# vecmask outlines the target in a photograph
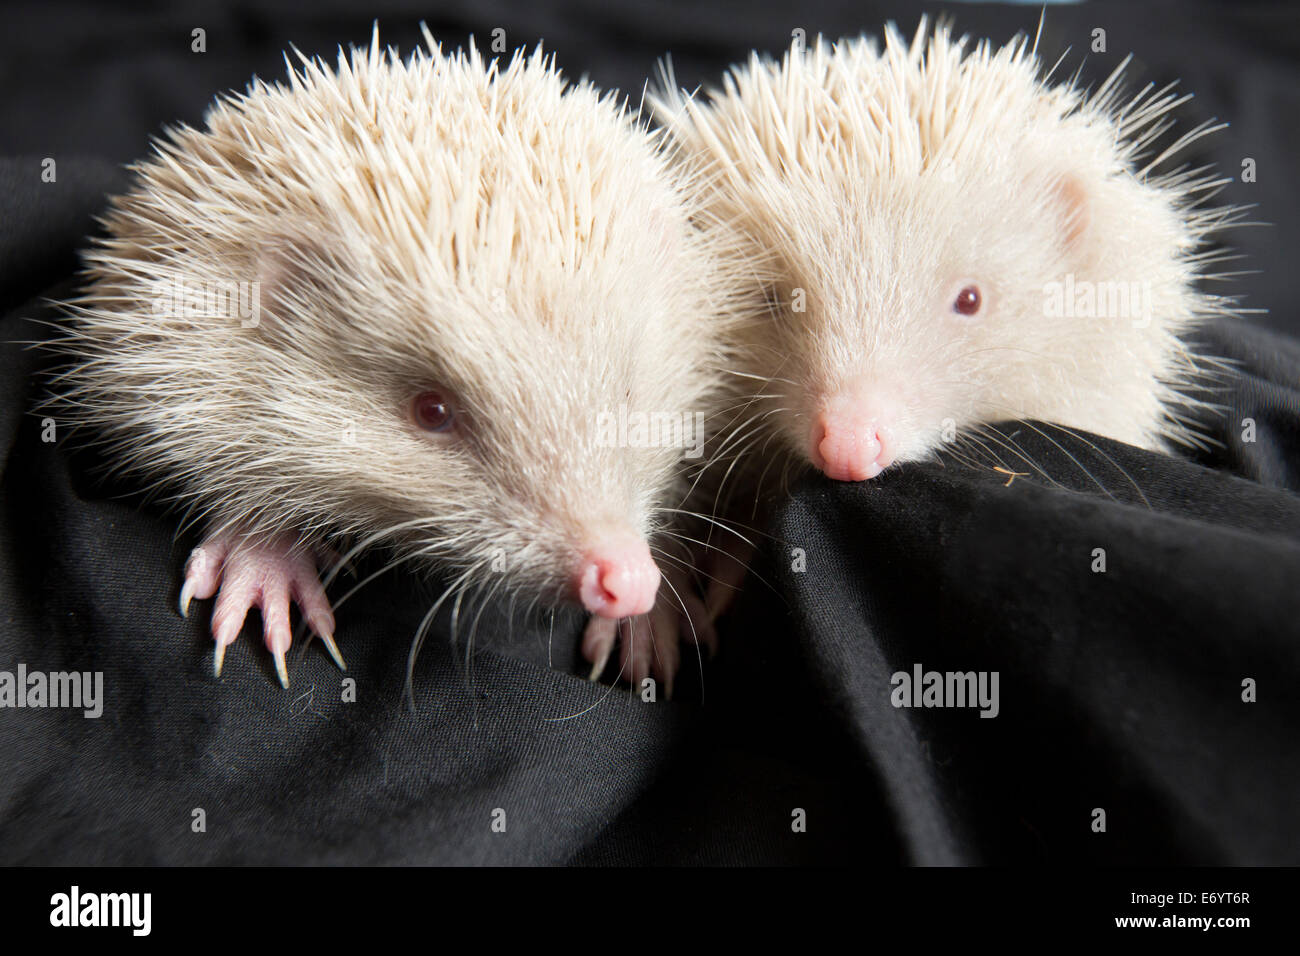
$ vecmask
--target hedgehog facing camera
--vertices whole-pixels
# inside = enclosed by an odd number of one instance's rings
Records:
[[[1024,35],[1002,48],[971,42],[923,22],[910,43],[890,25],[882,48],[865,38],[793,48],[779,63],[756,55],[728,75],[721,88],[696,99],[668,89],[657,96],[657,113],[680,146],[681,159],[704,186],[707,217],[739,274],[751,276],[743,345],[747,372],[761,383],[754,400],[790,455],[841,481],[871,480],[892,464],[928,459],[940,450],[1011,448],[991,426],[1001,421],[1040,422],[1061,442],[1083,442],[1088,432],[1154,450],[1204,443],[1198,422],[1208,409],[1197,389],[1225,370],[1222,363],[1188,349],[1187,334],[1209,316],[1234,314],[1235,300],[1201,290],[1208,266],[1223,256],[1208,244],[1210,233],[1240,220],[1240,210],[1204,205],[1223,180],[1201,169],[1170,166],[1211,124],[1168,136],[1171,112],[1187,98],[1169,88],[1123,93],[1123,64],[1092,93],[1054,82]]]
[[[87,283],[58,346],[68,364],[57,383],[59,408],[106,445],[110,460],[204,523],[207,535],[188,561],[180,603],[217,596],[211,620],[217,674],[250,609],[261,608],[265,641],[286,687],[291,601],[341,666],[331,605],[320,577],[328,558],[386,545],[404,562],[443,571],[453,583],[439,603],[470,588],[539,604],[578,604],[591,614],[584,650],[597,665],[610,655],[623,620],[622,676],[637,681],[652,673],[670,687],[680,639],[699,633],[654,557],[686,493],[681,447],[603,441],[602,416],[618,409],[706,411],[714,397],[720,325],[708,256],[698,245],[687,204],[655,137],[623,103],[583,82],[569,86],[542,51],[486,63],[475,47],[445,55],[434,41],[405,61],[379,44],[377,27],[370,47],[340,53],[336,69],[306,56],[283,84],[255,80],[244,94],[224,96],[208,112],[204,129],[171,129],[103,220],[107,234],[87,255]]]

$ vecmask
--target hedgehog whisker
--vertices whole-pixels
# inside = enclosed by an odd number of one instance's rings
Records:
[[[978,455],[993,462],[992,467],[979,458],[970,457],[970,461],[976,469],[988,468],[1009,470],[1001,456],[993,449],[981,434],[973,430],[969,430],[958,435],[959,442],[967,442],[967,449],[974,455]],[[956,455],[956,449],[949,445],[945,445],[943,451],[949,451]]]
[[[768,377],[752,373],[743,372],[738,370],[728,369],[720,369],[721,372],[739,377],[760,381],[765,383],[778,383],[787,384],[797,389],[801,388],[799,383],[789,379],[772,376]]]
[[[399,555],[386,562],[377,570],[371,573],[352,587],[339,598],[333,602],[333,610],[337,612],[348,600],[366,585],[392,570],[409,561],[426,557],[428,552],[424,549]],[[322,581],[322,586],[327,587],[333,577],[329,577]]]
[[[698,539],[683,536],[688,540],[720,552],[743,566],[746,570],[747,574],[751,574],[774,593],[780,596],[780,592],[769,582],[752,570],[752,563],[741,562],[734,553],[708,544]],[[686,564],[688,569],[724,587],[732,587],[731,585],[714,577],[693,564]]]
[[[465,647],[465,663],[467,684],[472,690],[472,651],[480,619],[488,603],[501,585],[503,578],[499,575],[486,595],[481,595],[485,583],[480,583],[477,588],[473,599],[479,606],[472,623],[469,637]]]
[[[751,512],[751,519],[757,519],[760,503],[762,499],[762,487],[772,466],[781,458],[785,458],[787,463],[791,456],[787,455],[772,456],[760,474],[755,487],[754,502]],[[774,438],[778,437],[775,430],[765,443],[760,451],[760,455],[766,455],[768,446]]]
[[[419,527],[433,527],[434,519],[422,517],[397,523],[370,534],[363,538],[349,550],[338,557],[331,567],[322,581],[323,585],[327,587],[342,569],[356,556],[377,542],[400,532]]]
[[[417,629],[408,657],[405,693],[413,713],[415,709],[414,700],[413,681],[414,665],[435,615],[449,597],[456,593],[458,600],[463,591],[463,584],[484,565],[488,564],[490,559],[485,559],[465,570],[452,584],[448,586],[426,613]]]
[[[1109,498],[1116,500],[1110,490],[1080,461],[1063,446],[1042,430],[1029,421],[1021,419],[1018,423],[1038,434],[1064,454],[1071,462]]]
[[[692,642],[697,658],[697,664],[700,682],[700,702],[704,703],[705,686],[703,658],[699,645],[699,638],[693,621],[687,609],[686,602],[668,578],[664,576],[663,583],[667,585],[676,600],[681,611],[681,615],[691,630]],[[652,616],[649,620],[652,634],[654,625]],[[656,646],[653,639],[652,646]],[[668,679],[671,683],[671,674]]]
[[[706,515],[702,513],[681,509],[666,508],[665,511],[676,513],[702,520],[737,537],[746,544],[755,547],[754,543],[732,527],[730,522],[717,517]],[[757,534],[763,534],[759,530],[746,527]]]
[[[1065,487],[1055,479],[1013,438],[985,424],[981,424],[975,427],[972,431],[1006,449],[1026,463],[1044,479],[1054,486],[1060,488]]]
[[[553,607],[549,616],[549,625],[547,643],[548,657],[547,662],[549,667],[553,667],[553,643],[554,633],[555,611]],[[534,606],[538,603],[535,599]]]
[[[1049,427],[1057,429],[1067,434],[1085,445],[1115,468],[1132,486],[1144,505],[1150,510],[1151,505],[1140,486],[1130,473],[1094,443],[1076,431],[1065,426],[1050,422],[1045,422]]]

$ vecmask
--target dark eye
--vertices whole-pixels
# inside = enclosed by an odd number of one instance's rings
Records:
[[[455,421],[454,411],[447,396],[436,390],[421,392],[412,400],[411,409],[413,419],[416,425],[423,430],[433,432],[444,432],[451,429]]]
[[[953,303],[953,311],[961,315],[973,316],[981,309],[982,299],[979,289],[973,285],[968,285],[960,290]]]

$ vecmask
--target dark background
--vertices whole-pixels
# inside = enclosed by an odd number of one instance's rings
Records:
[[[1138,82],[1178,80],[1197,97],[1179,113],[1183,130],[1213,115],[1232,123],[1189,155],[1238,179],[1243,156],[1257,160],[1258,182],[1230,184],[1220,201],[1256,204],[1262,225],[1225,236],[1258,274],[1233,283],[1257,315],[1208,328],[1202,344],[1243,368],[1214,432],[1222,447],[1186,461],[1099,441],[1103,454],[1007,426],[1051,477],[1016,479],[946,463],[901,468],[860,486],[806,479],[776,515],[754,578],[724,629],[724,654],[703,668],[690,661],[679,701],[653,704],[576,678],[576,614],[506,621],[503,607],[485,611],[468,659],[441,619],[415,670],[415,715],[400,700],[408,643],[437,586],[393,573],[340,609],[338,637],[358,682],[358,703],[339,703],[339,675],[316,647],[292,663],[293,689],[279,689],[251,628],[229,652],[223,681],[212,680],[204,604],[184,622],[173,609],[190,536],[176,537],[177,521],[94,476],[90,455],[40,441],[40,422],[26,413],[39,393],[41,356],[15,343],[46,334],[24,317],[48,317],[37,296],[65,295],[91,218],[164,122],[199,122],[214,93],[282,75],[287,45],[332,58],[339,43],[366,43],[376,17],[385,41],[411,50],[422,18],[448,48],[504,26],[511,48],[544,39],[566,71],[638,95],[660,56],[671,51],[682,84],[710,83],[751,48],[779,53],[796,27],[833,36],[876,30],[891,17],[910,35],[920,12],[951,12],[959,29],[1000,42],[1037,26],[1037,8],[988,4],[380,3],[8,5],[0,18],[0,536],[0,670],[103,670],[108,702],[99,721],[64,711],[0,710],[0,863],[364,862],[431,863],[1300,863],[1300,697],[1300,350],[1295,278],[1299,15],[1292,4],[1093,4],[1049,7],[1040,51],[1095,84],[1131,50]],[[889,675],[919,662],[928,670],[998,670],[1003,710],[994,721],[970,711],[893,709]],[[1106,29],[1109,53],[1087,54],[1092,28]],[[190,53],[190,29],[207,29],[207,53]],[[41,158],[57,159],[58,182],[40,182]],[[1255,418],[1259,440],[1243,445],[1238,421]],[[1090,573],[1094,547],[1107,549],[1108,572]],[[1259,681],[1258,703],[1240,701],[1245,677]],[[808,832],[791,833],[792,808],[807,810]],[[792,547],[807,553],[807,572],[788,571]],[[507,833],[489,831],[493,809],[506,810]],[[1093,808],[1107,810],[1107,832],[1091,832]],[[202,807],[208,831],[191,833],[191,812]]]

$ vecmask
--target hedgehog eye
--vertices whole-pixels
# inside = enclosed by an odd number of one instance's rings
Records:
[[[960,315],[972,316],[978,313],[982,304],[982,296],[978,287],[974,285],[967,285],[960,290],[953,301],[952,310]]]
[[[411,415],[417,427],[425,431],[440,433],[450,431],[455,423],[455,413],[449,398],[442,392],[435,390],[420,392],[411,400]]]

